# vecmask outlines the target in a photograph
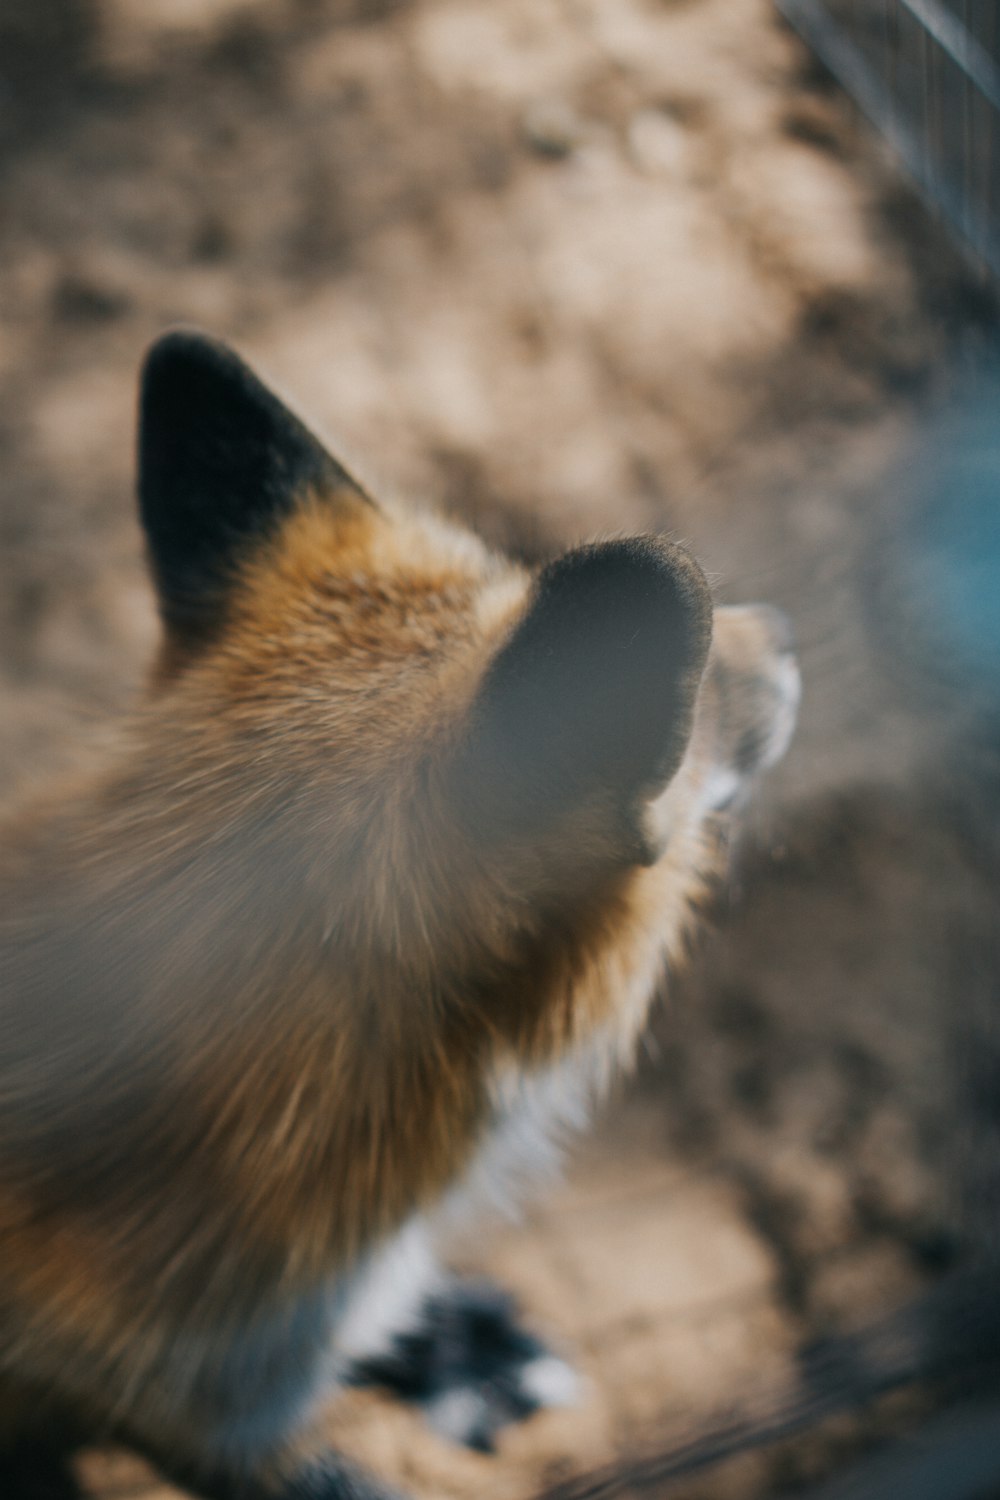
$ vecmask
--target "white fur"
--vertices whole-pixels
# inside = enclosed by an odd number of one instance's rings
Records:
[[[772,767],[782,758],[787,750],[795,728],[801,697],[801,676],[795,657],[788,652],[779,657],[774,671],[775,685],[779,700],[779,707],[775,714],[766,752],[761,763],[762,770]]]
[[[704,810],[709,811],[723,809],[730,805],[744,784],[744,778],[733,768],[727,765],[717,764],[710,769],[705,778],[701,790],[701,803]]]
[[[423,1409],[430,1426],[442,1436],[457,1444],[467,1442],[477,1429],[487,1408],[485,1398],[470,1386],[453,1387],[425,1405]]]
[[[516,1211],[529,1186],[557,1173],[562,1161],[561,1140],[569,1133],[576,1133],[587,1124],[593,1099],[603,1079],[605,1049],[594,1045],[533,1074],[525,1074],[513,1063],[498,1066],[492,1085],[493,1120],[464,1176],[446,1195],[436,1219],[444,1233],[451,1232],[490,1211],[511,1215]]]
[[[528,1362],[520,1373],[520,1383],[525,1392],[543,1407],[563,1407],[575,1405],[580,1396],[581,1382],[575,1371],[566,1363],[553,1355],[545,1355]]]
[[[350,1282],[344,1315],[335,1332],[336,1354],[346,1362],[378,1356],[390,1351],[394,1336],[411,1328],[416,1324],[424,1300],[444,1279],[435,1256],[428,1226],[422,1218],[414,1218],[407,1223],[397,1235],[369,1257]]]

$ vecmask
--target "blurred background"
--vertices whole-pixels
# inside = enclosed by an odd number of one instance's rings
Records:
[[[433,499],[530,560],[605,532],[664,529],[691,544],[727,602],[770,600],[794,618],[805,686],[799,735],[731,849],[732,877],[709,928],[658,1010],[638,1078],[623,1087],[561,1188],[518,1224],[461,1247],[467,1263],[500,1274],[588,1379],[584,1403],[510,1432],[494,1460],[449,1448],[406,1413],[360,1393],[330,1415],[338,1440],[417,1496],[519,1500],[573,1472],[633,1458],[770,1388],[794,1390],[804,1342],[860,1327],[991,1248],[1000,1179],[1000,449],[995,261],[1000,154],[989,98],[998,32],[992,0],[937,5],[784,3],[788,15],[892,136],[893,154],[769,0],[2,0],[0,21],[0,789],[7,795],[71,762],[136,688],[157,634],[132,503],[135,378],[144,346],[168,323],[195,322],[240,344],[376,491]],[[914,1389],[668,1490],[693,1500],[797,1494],[881,1440],[924,1423],[936,1396]],[[132,1460],[100,1453],[87,1470],[101,1496],[166,1496]],[[953,18],[945,37],[909,30],[916,12]]]

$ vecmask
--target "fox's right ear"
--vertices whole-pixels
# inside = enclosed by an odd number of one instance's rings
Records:
[[[682,758],[690,736],[695,699],[710,645],[712,610],[708,587],[698,564],[680,547],[652,537],[587,546],[564,555],[541,572],[526,611],[487,671],[472,712],[471,729],[460,761],[459,792],[478,829],[489,837],[543,836],[577,806],[602,808],[617,855],[641,864],[656,856],[644,840],[645,808],[669,783]]]
[[[271,532],[306,494],[348,509],[373,503],[312,433],[230,348],[193,330],[174,330],[161,337],[148,352],[141,380],[139,442],[139,501],[161,612],[172,645],[189,651],[211,636],[223,616],[227,586],[247,549]]]

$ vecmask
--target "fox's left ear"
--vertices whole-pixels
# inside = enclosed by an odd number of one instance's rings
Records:
[[[227,585],[246,552],[266,537],[308,492],[329,503],[350,508],[372,504],[361,488],[289,409],[227,345],[190,330],[174,330],[158,340],[148,353],[141,380],[139,447],[139,503],[163,619],[172,644],[188,650],[210,637],[222,618]]]

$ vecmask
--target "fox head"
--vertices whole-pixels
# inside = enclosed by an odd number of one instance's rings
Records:
[[[791,732],[798,685],[785,625],[773,610],[715,611],[700,567],[682,547],[655,537],[607,540],[570,551],[535,573],[491,552],[475,537],[435,516],[376,503],[277,396],[227,347],[190,331],[163,336],[149,354],[141,385],[139,502],[165,632],[149,712],[170,727],[173,785],[201,790],[245,825],[260,827],[265,880],[290,875],[317,914],[325,940],[365,968],[396,968],[437,988],[493,989],[495,977],[519,968],[521,993],[551,980],[565,993],[556,1008],[525,1003],[514,1030],[521,1045],[537,1044],[540,1012],[549,1042],[615,1010],[614,978],[605,961],[619,947],[646,971],[649,947],[670,952],[713,861],[713,820],[760,768],[779,758]],[[604,996],[584,1004],[567,974],[587,969],[587,953],[602,971]]]

